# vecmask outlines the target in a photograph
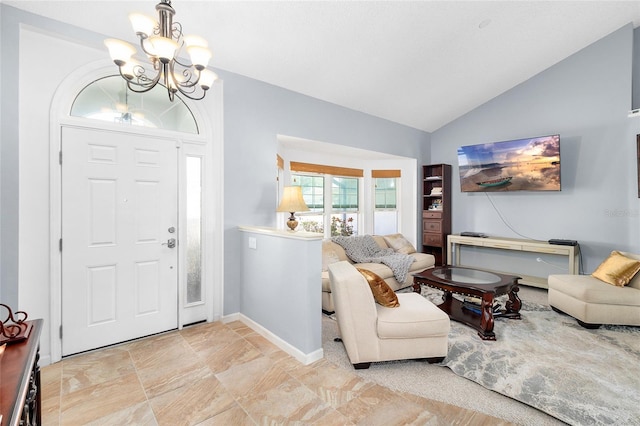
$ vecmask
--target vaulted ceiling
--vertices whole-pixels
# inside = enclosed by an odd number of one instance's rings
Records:
[[[243,75],[336,104],[419,129],[432,132],[628,23],[640,25],[640,1],[276,1],[208,1],[172,0],[176,16],[186,32],[200,35],[207,39],[214,54],[211,66]],[[136,42],[127,17],[130,12],[140,12],[155,17],[155,1],[68,1],[64,0],[24,1],[2,0],[6,4],[113,37]]]

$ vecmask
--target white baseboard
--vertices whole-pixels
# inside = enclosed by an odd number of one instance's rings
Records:
[[[306,365],[310,364],[323,358],[323,350],[322,348],[307,354],[304,353],[268,330],[259,324],[244,315],[240,313],[241,314],[232,314],[223,318],[223,322],[227,323],[233,321],[226,318],[237,317],[233,320],[239,320],[258,333],[303,364]]]
[[[219,319],[224,323],[225,324],[235,321],[241,321],[240,314],[241,313],[233,313],[235,314],[226,315]]]

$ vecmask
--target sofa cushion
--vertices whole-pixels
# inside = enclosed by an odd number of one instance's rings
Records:
[[[368,270],[374,273],[379,276],[383,279],[387,279],[394,276],[392,270],[387,266],[381,263],[358,263],[354,265],[355,267]]]
[[[631,280],[628,285],[630,287],[636,288],[636,289],[640,290],[640,273],[637,273]],[[636,254],[628,252],[620,251],[622,252],[620,253],[629,258],[637,260],[640,260],[640,254]]]
[[[375,300],[379,304],[385,307],[392,308],[400,307],[396,294],[380,276],[366,269],[357,268],[360,273],[365,277],[370,287]]]
[[[604,260],[592,274],[592,276],[606,283],[617,286],[626,286],[630,281],[640,270],[640,261],[625,256],[618,251],[612,251],[610,255]]]
[[[417,252],[415,248],[402,234],[397,233],[397,234],[383,236],[388,246],[398,253],[409,254]]]
[[[334,250],[330,247],[325,248],[324,244],[323,246],[322,255],[322,270],[324,271],[328,271],[328,265],[340,261],[340,259],[337,254],[335,250]]]
[[[433,267],[435,264],[435,257],[431,254],[424,253],[420,253],[416,252],[416,253],[409,254],[416,260],[411,264],[410,271],[412,272],[417,271],[421,271]]]
[[[450,328],[450,321],[448,315],[435,305],[417,293],[402,293],[397,295],[401,307],[394,309],[386,308],[376,304],[377,314],[377,330],[378,336],[382,339],[394,339],[417,338],[448,335]]]
[[[548,279],[549,288],[584,302],[592,304],[600,304],[630,306],[636,306],[640,307],[640,290],[628,286],[622,287],[615,287],[589,275],[570,275],[550,275]]]
[[[384,236],[374,235],[372,235],[372,236],[374,240],[378,245],[379,246],[384,249],[389,248],[390,248],[385,239]]]

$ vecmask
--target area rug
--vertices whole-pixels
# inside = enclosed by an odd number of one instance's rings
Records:
[[[560,314],[540,305],[526,304],[522,314],[523,320],[497,319],[494,330],[498,340],[494,342],[482,341],[472,329],[456,324],[450,333],[450,350],[443,364],[457,374],[490,389],[534,407],[570,424],[579,425],[623,425],[640,424],[640,327],[604,326],[596,330],[588,330],[578,325],[573,318]]]
[[[604,326],[596,330],[588,330],[579,326],[573,318],[554,312],[546,306],[524,302],[521,320],[496,319],[494,331],[497,337],[496,342],[482,341],[474,330],[452,320],[448,357],[439,365],[420,364],[412,361],[402,361],[373,364],[369,370],[358,370],[356,374],[390,387],[485,412],[466,400],[474,398],[474,388],[463,398],[464,404],[449,392],[448,398],[439,398],[440,393],[447,394],[449,382],[458,387],[455,393],[461,393],[461,387],[436,370],[446,366],[459,376],[477,383],[483,387],[521,402],[571,425],[597,425],[640,424],[640,327]],[[341,343],[331,342],[337,331],[336,325],[327,324],[327,333],[323,337],[325,358],[348,369],[348,360]],[[535,420],[531,422],[518,420],[535,413],[520,412],[510,419],[522,424],[536,424]],[[499,402],[487,400],[498,408]],[[537,424],[546,419],[540,417]]]

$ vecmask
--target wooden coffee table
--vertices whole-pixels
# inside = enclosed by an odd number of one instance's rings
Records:
[[[521,301],[517,294],[519,290],[518,283],[520,277],[485,271],[479,269],[455,266],[436,267],[414,274],[413,290],[419,293],[421,284],[444,291],[444,302],[438,306],[452,319],[461,322],[478,330],[478,335],[484,340],[496,340],[494,330],[494,318],[499,316],[514,319],[520,319]],[[464,302],[455,298],[453,294],[477,298],[481,300],[479,313],[464,306]],[[494,298],[508,293],[509,297],[504,310],[494,312],[493,308]]]

